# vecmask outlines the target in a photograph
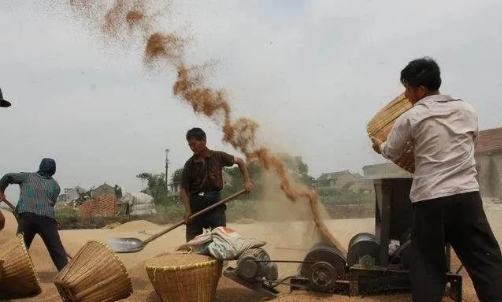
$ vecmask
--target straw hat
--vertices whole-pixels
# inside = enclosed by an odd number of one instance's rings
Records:
[[[389,103],[374,116],[367,125],[367,132],[370,137],[375,137],[385,142],[387,139],[388,135],[392,129],[397,118],[412,107],[411,102],[402,93]],[[414,156],[410,140],[405,148],[404,154],[397,160],[393,162],[410,173],[414,173],[415,168],[414,161]]]
[[[132,284],[127,271],[123,263],[113,252],[110,248],[101,242],[92,240],[82,247],[67,266],[55,276],[54,282],[59,293],[63,301],[68,302],[111,302],[120,300],[128,297],[133,293]]]
[[[41,292],[38,276],[35,270],[31,259],[26,248],[23,237],[21,234],[12,239],[0,246],[0,258],[3,262],[3,272],[0,281],[0,297],[22,297],[35,295]]]
[[[146,261],[145,266],[150,280],[157,294],[163,302],[214,302],[217,285],[222,273],[222,262],[208,256],[197,254],[178,254],[180,253],[160,256]]]

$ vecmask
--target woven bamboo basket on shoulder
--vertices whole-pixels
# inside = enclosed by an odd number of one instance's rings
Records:
[[[39,279],[30,256],[27,250],[24,242],[23,235],[19,234],[19,235],[0,246],[0,261],[3,261],[2,268],[2,272],[0,280],[0,297],[24,297],[36,295],[41,292]]]
[[[367,125],[367,132],[370,137],[375,137],[385,142],[394,125],[396,119],[411,108],[412,108],[411,102],[402,93],[383,108],[373,117]],[[415,168],[413,151],[411,142],[407,142],[405,151],[401,157],[397,160],[394,163],[405,170],[411,173],[414,173]]]
[[[222,262],[208,256],[192,253],[187,254],[173,254],[165,255],[150,259],[145,262],[145,267],[151,282],[157,294],[163,302],[213,302],[215,298],[217,286],[222,272]]]
[[[92,240],[86,243],[78,252],[66,267],[57,274],[54,280],[54,283],[61,297],[64,302],[111,302],[120,300],[128,297],[133,293],[132,284],[127,271],[123,263],[108,246],[101,242]]]

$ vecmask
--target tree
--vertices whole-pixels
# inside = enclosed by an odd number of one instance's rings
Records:
[[[160,203],[167,202],[167,189],[165,181],[165,173],[153,174],[144,172],[136,176],[137,178],[142,179],[147,181],[147,188],[141,192],[151,195],[153,197],[156,204]]]
[[[183,168],[178,168],[180,169],[175,170],[171,178],[171,183],[175,185],[180,184],[181,184],[182,180],[182,176]]]
[[[308,166],[301,159],[301,157],[293,157],[284,153],[275,155],[282,159],[287,169],[295,180],[308,186],[311,187],[315,179],[312,176],[308,175]],[[251,179],[255,186],[255,191],[249,195],[249,199],[259,199],[264,191],[264,187],[261,181],[261,176],[265,169],[258,159],[247,163],[247,167],[250,179]],[[229,168],[225,168],[225,171],[232,177],[231,186],[224,188],[223,193],[227,195],[233,194],[244,187],[244,181],[238,167],[236,166]]]

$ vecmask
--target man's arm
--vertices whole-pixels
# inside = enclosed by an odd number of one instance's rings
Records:
[[[11,184],[20,184],[24,182],[26,178],[27,173],[11,173],[4,175],[0,180],[0,201],[5,199],[5,197],[4,193],[6,188]]]
[[[245,161],[241,158],[237,157],[234,157],[234,161],[238,166],[242,176],[245,182],[245,190],[249,192],[255,188],[249,178],[249,174],[247,169]]]
[[[182,180],[180,193],[180,197],[185,208],[185,214],[184,219],[187,220],[192,214],[190,203],[189,192],[189,183],[188,176],[186,170],[186,165],[183,169],[182,174]]]
[[[185,208],[185,219],[186,219],[192,215],[189,199],[189,197],[185,189],[186,188],[181,188],[180,192],[180,196],[182,201]]]
[[[376,152],[382,154],[382,156],[388,159],[392,160],[396,160],[400,158],[404,152],[406,145],[411,139],[411,127],[410,122],[407,115],[403,115],[397,119],[385,142],[373,137],[371,138],[373,142],[373,147]]]

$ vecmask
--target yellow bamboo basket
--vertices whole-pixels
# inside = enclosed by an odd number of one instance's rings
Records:
[[[101,242],[92,240],[87,242],[77,253],[67,266],[56,275],[54,282],[61,297],[64,302],[111,302],[120,300],[129,297],[133,292],[131,280],[123,263],[108,246]]]
[[[412,107],[411,102],[402,93],[383,108],[373,117],[367,125],[367,132],[370,137],[375,137],[385,142],[394,125],[396,119]],[[393,162],[399,166],[410,173],[414,173],[415,168],[413,151],[411,141],[407,143],[404,154],[397,160]]]
[[[2,272],[0,280],[0,297],[23,297],[32,296],[40,293],[41,289],[39,279],[34,267],[31,259],[24,243],[23,235],[19,234],[19,235],[0,246],[0,261],[3,261],[2,268]]]
[[[213,302],[215,298],[217,286],[222,272],[222,262],[208,256],[192,253],[188,254],[169,254],[150,259],[145,262],[145,267],[151,282],[157,294],[163,302]]]

